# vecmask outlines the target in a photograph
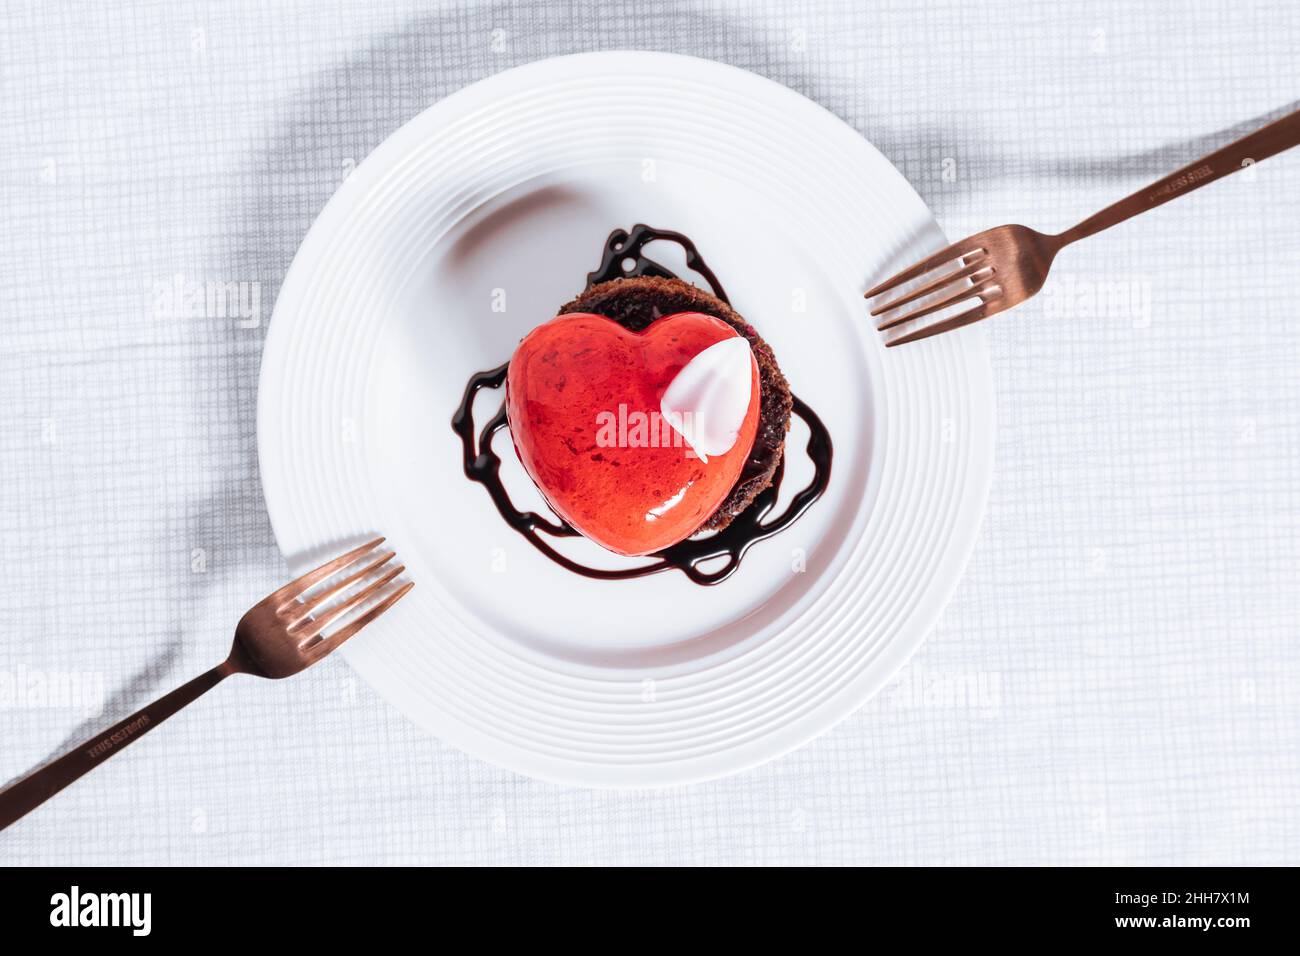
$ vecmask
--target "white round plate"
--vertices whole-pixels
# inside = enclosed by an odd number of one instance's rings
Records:
[[[609,787],[682,784],[736,772],[795,748],[846,716],[880,689],[924,639],[956,584],[976,537],[990,477],[993,419],[988,351],[979,326],[886,352],[868,317],[861,293],[874,281],[944,241],[925,205],[883,156],[834,115],[776,83],[718,63],[660,53],[612,52],[551,59],[502,73],[444,99],[398,130],[353,173],[312,226],[279,293],[262,360],[258,426],[262,477],[274,532],[295,571],[376,530],[388,536],[417,586],[402,603],[342,650],[359,674],[421,726],[467,752],[528,775],[570,784]],[[450,420],[470,374],[504,363],[521,337],[581,290],[610,230],[642,222],[692,236],[739,309],[771,345],[792,387],[826,422],[836,447],[830,489],[793,527],[751,549],[738,572],[716,587],[700,587],[675,571],[629,581],[592,581],[552,564],[502,522],[483,487],[466,480]],[[502,434],[508,485],[520,499],[542,506]],[[787,490],[809,475],[799,424],[790,437]],[[588,561],[619,561],[579,539],[570,551]],[[489,393],[477,408],[490,416],[502,398]]]

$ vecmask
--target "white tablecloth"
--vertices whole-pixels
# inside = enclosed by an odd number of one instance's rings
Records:
[[[1278,157],[1066,252],[1040,298],[990,324],[999,417],[996,473],[981,539],[964,580],[936,631],[892,688],[822,739],[761,769],[707,785],[647,794],[570,791],[503,772],[428,738],[334,660],[289,682],[231,681],[0,837],[3,863],[1300,863],[1300,311],[1300,153]],[[1285,109],[1299,96],[1300,8],[1288,0],[1196,4],[891,2],[703,4],[670,0],[411,4],[242,2],[205,5],[166,1],[114,4],[6,4],[0,16],[0,343],[0,512],[6,597],[0,603],[0,780],[10,779],[222,658],[239,612],[286,576],[259,494],[254,434],[258,360],[275,293],[302,235],[346,173],[392,130],[450,91],[515,64],[582,49],[649,48],[708,56],[770,76],[827,106],[876,144],[917,187],[951,237],[1010,220],[1056,231]],[[243,297],[190,317],[172,292],[177,283],[242,283]]]

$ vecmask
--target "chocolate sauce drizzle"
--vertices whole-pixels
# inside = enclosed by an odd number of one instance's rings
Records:
[[[495,435],[508,427],[505,405],[478,430],[473,418],[473,405],[479,390],[502,388],[509,368],[508,362],[492,370],[477,373],[470,378],[451,425],[462,441],[465,476],[485,487],[503,519],[544,555],[567,569],[591,578],[611,580],[630,579],[675,569],[699,585],[716,585],[735,572],[748,548],[790,526],[823,494],[829,481],[833,451],[829,433],[817,415],[795,395],[792,410],[810,428],[806,451],[815,469],[808,485],[800,489],[781,512],[773,515],[784,473],[784,461],[778,466],[771,484],[724,529],[686,540],[639,560],[646,562],[628,568],[602,569],[583,565],[558,552],[548,540],[582,536],[565,522],[515,507],[500,478],[501,459],[491,446]],[[587,276],[587,287],[624,276],[652,276],[678,278],[673,272],[643,254],[644,245],[656,240],[668,240],[682,246],[689,267],[707,281],[716,297],[730,304],[721,284],[703,260],[693,242],[683,234],[638,224],[630,231],[617,229],[608,236],[600,265]],[[727,561],[713,571],[703,571],[700,565],[724,556]],[[635,261],[629,269],[623,265],[628,259]]]

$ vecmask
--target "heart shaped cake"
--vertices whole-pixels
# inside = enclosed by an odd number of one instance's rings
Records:
[[[523,465],[554,510],[575,529],[610,550],[627,556],[653,553],[692,535],[717,510],[738,480],[758,429],[759,373],[746,341],[722,321],[700,313],[681,313],[663,318],[642,332],[632,332],[605,316],[576,313],[556,318],[532,331],[515,350],[507,380],[507,406],[512,438]]]
[[[553,510],[572,527],[609,550],[628,556],[656,553],[700,531],[725,527],[770,481],[779,462],[790,413],[790,393],[766,345],[724,303],[678,279],[636,278],[616,280],[593,287],[523,339],[511,360],[506,382],[509,428],[520,461]],[[663,307],[679,303],[686,307],[667,315]],[[711,314],[690,306],[705,305]]]

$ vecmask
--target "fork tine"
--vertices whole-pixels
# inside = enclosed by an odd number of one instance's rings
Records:
[[[929,257],[898,273],[866,292],[864,298],[870,298],[894,288],[900,284],[917,277],[955,258],[970,256],[977,254],[984,255],[985,251],[982,247],[971,245],[968,240],[963,240],[933,254]]]
[[[988,279],[978,284],[968,286],[928,306],[914,310],[903,315],[894,317],[880,323],[877,327],[878,331],[885,331],[906,322],[929,315],[961,302],[967,299],[978,297],[998,288],[997,284]]]
[[[270,600],[279,603],[279,610],[284,610],[288,601],[298,596],[311,587],[344,568],[383,542],[385,538],[381,536],[342,555],[301,576],[270,595]]]
[[[396,556],[394,551],[388,550],[378,557],[368,562],[355,572],[335,582],[330,583],[325,589],[311,598],[300,602],[300,607],[294,609],[302,612],[293,623],[297,623],[322,604],[348,587],[363,579]],[[285,606],[292,609],[295,603],[291,601]]]
[[[414,586],[414,582],[407,582],[356,619],[345,626],[335,633],[308,645],[305,650],[318,658],[331,652],[393,606],[399,600]]]
[[[920,287],[909,294],[873,309],[870,314],[874,317],[927,296],[954,282],[970,278],[974,284],[993,275],[993,267],[982,264],[982,260],[978,260],[974,263],[960,270],[941,277],[932,282]],[[988,275],[979,275],[987,270]]]
[[[390,569],[353,595],[333,606],[316,618],[306,617],[289,628],[289,632],[305,638],[317,637],[330,625],[352,610],[374,597],[391,581],[405,570],[404,566],[398,565]]]
[[[983,304],[958,315],[886,341],[886,347],[895,347],[953,330],[971,324],[984,318],[993,313],[988,304]]]

